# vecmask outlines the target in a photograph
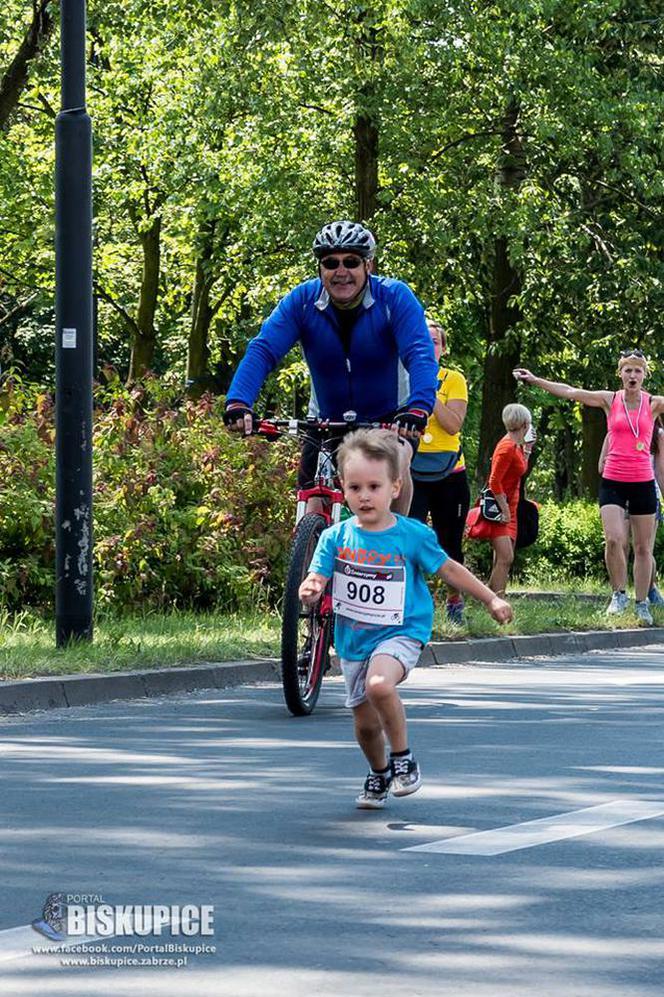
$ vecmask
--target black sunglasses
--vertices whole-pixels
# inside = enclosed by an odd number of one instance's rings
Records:
[[[633,356],[638,358],[645,359],[645,354],[639,349],[628,349],[620,351],[620,358],[624,358]]]
[[[360,267],[363,261],[363,260],[356,257],[352,257],[348,256],[341,259],[334,257],[325,257],[320,262],[322,268],[329,271],[333,271],[337,269],[342,265],[346,269],[352,270]]]

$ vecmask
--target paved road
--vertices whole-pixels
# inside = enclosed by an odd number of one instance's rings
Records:
[[[492,997],[557,995],[617,997],[660,994],[664,960],[663,815],[618,824],[616,801],[624,820],[638,814],[638,800],[664,812],[664,647],[504,665],[417,670],[404,688],[412,736],[427,781],[420,792],[377,813],[359,812],[351,805],[365,771],[353,742],[338,679],[327,684],[317,715],[300,721],[286,716],[277,687],[265,686],[61,711],[2,720],[2,903],[0,907],[0,992],[15,995],[103,995],[253,997],[328,995],[336,997],[465,995]],[[215,954],[192,956],[184,968],[65,967],[59,957],[18,953],[31,933],[26,929],[52,891],[98,894],[112,904],[215,904]],[[578,837],[577,817],[536,826],[549,843],[528,845],[529,828],[506,833],[496,855],[472,854],[476,839],[464,838],[471,852],[458,854],[403,850],[413,845],[451,839],[588,809],[604,827]],[[522,834],[518,850],[504,851],[505,843],[515,834]],[[127,946],[137,938],[109,940]]]

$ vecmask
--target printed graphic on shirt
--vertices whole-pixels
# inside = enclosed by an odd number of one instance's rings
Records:
[[[368,625],[388,626],[399,625],[403,622],[406,590],[406,574],[404,566],[380,567],[363,564],[353,563],[342,557],[336,557],[333,578],[333,608],[335,613]]]

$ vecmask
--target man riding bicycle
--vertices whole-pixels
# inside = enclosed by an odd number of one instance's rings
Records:
[[[252,428],[252,407],[266,377],[298,341],[301,346],[312,380],[312,400],[319,418],[334,422],[348,421],[351,411],[358,422],[378,422],[390,425],[413,446],[401,448],[403,488],[394,510],[407,514],[412,494],[409,466],[416,442],[426,426],[435,402],[438,370],[422,305],[404,282],[372,274],[375,241],[370,231],[358,222],[340,221],[325,225],[315,236],[312,249],[318,263],[318,277],[301,283],[282,299],[263,325],[258,336],[252,339],[229,387],[224,421],[233,429],[249,434]],[[304,447],[298,480],[302,488],[312,481],[315,473],[315,449]]]

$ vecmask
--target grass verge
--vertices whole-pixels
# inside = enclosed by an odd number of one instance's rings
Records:
[[[95,636],[92,644],[78,643],[57,650],[54,644],[54,624],[28,612],[13,616],[0,614],[0,680],[80,673],[107,672],[279,656],[280,622],[276,613],[232,615],[177,612],[172,614],[100,618],[95,625]],[[566,594],[549,602],[513,596],[515,619],[509,626],[499,627],[478,604],[468,603],[463,626],[456,626],[444,620],[442,591],[435,596],[436,608],[433,639],[451,639],[578,630],[626,628],[638,626],[638,620],[631,611],[618,618],[605,616],[606,599],[596,603]],[[655,625],[664,626],[664,610],[653,610]]]
[[[55,648],[54,623],[28,613],[0,619],[0,678],[14,679],[38,676],[117,671],[277,656],[280,624],[276,614],[223,615],[219,613],[201,614],[178,612],[165,615],[156,614],[100,619],[95,623],[93,643],[76,642],[64,648]]]
[[[514,620],[508,625],[500,626],[492,620],[480,604],[469,602],[466,608],[464,625],[458,626],[450,623],[444,619],[444,605],[438,599],[434,623],[434,639],[454,639],[506,635],[519,635],[573,631],[622,629],[635,628],[641,625],[633,610],[633,603],[628,611],[619,617],[606,615],[607,596],[605,592],[596,600],[577,598],[574,594],[562,593],[557,598],[549,600],[530,599],[526,596],[508,595],[514,610]],[[664,626],[664,609],[651,609],[655,626]],[[593,595],[593,592],[584,592],[577,595]]]

